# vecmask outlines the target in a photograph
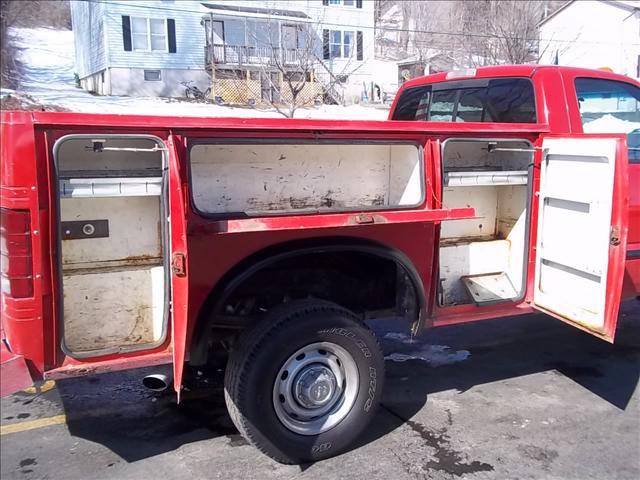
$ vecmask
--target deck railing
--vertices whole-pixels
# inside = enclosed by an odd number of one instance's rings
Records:
[[[243,46],[233,45],[216,44],[205,46],[205,59],[206,65],[239,65],[296,65],[300,63],[302,56],[304,52],[298,49],[282,48],[278,48],[270,46]]]

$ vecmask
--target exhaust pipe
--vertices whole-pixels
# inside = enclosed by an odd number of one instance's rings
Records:
[[[166,375],[162,374],[153,374],[144,377],[142,381],[143,385],[150,390],[156,392],[161,392],[167,389],[171,383],[171,381]]]

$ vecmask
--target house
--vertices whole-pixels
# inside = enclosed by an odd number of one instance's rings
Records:
[[[180,82],[192,82],[202,90],[213,85],[213,95],[226,102],[241,103],[248,101],[278,101],[278,95],[286,95],[284,84],[285,76],[304,74],[305,80],[311,84],[305,93],[310,96],[328,92],[341,100],[354,101],[359,99],[363,86],[371,77],[370,61],[374,55],[374,0],[282,0],[138,1],[115,2],[104,0],[74,1],[70,2],[76,50],[76,66],[82,88],[103,95],[183,96],[184,86]],[[310,71],[303,69],[303,64],[311,55],[315,60]]]
[[[640,1],[574,1],[565,4],[538,24],[540,43],[540,63],[566,65],[590,68],[607,68],[615,72],[640,79]]]

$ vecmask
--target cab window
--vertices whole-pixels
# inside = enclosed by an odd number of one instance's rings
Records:
[[[535,99],[532,82],[526,78],[501,78],[497,79],[475,79],[441,83],[410,88],[402,92],[392,116],[392,120],[411,120],[465,122],[530,123],[536,123]]]
[[[628,137],[628,158],[631,163],[640,163],[640,88],[624,82],[593,78],[576,78],[575,85],[584,133],[626,133]]]

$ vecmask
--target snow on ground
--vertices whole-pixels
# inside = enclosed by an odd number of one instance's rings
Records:
[[[398,332],[391,332],[386,334],[383,338],[395,342],[414,346],[409,351],[403,352],[392,352],[384,358],[396,362],[404,362],[410,360],[418,360],[426,362],[434,367],[456,363],[466,360],[470,356],[470,352],[466,350],[451,350],[449,346],[425,344],[417,340],[406,334]]]
[[[76,112],[162,115],[177,116],[225,117],[283,117],[273,109],[267,110],[223,106],[151,97],[99,96],[93,95],[75,86],[74,75],[75,70],[73,32],[69,31],[44,28],[11,28],[10,33],[14,43],[19,50],[17,58],[23,65],[23,78],[21,82],[21,89],[45,105],[57,105]],[[364,119],[375,120],[386,120],[389,110],[355,105],[347,107],[332,105],[324,105],[317,108],[301,109],[294,114],[296,118]]]

